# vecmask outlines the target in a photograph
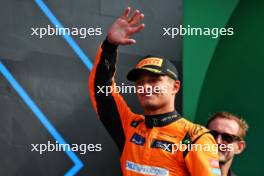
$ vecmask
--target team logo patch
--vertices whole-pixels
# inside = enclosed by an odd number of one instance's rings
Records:
[[[135,128],[142,122],[144,121],[142,120],[136,120],[138,121],[135,120],[133,121],[132,121],[130,125]]]
[[[151,144],[151,148],[159,148],[163,150],[171,153],[173,148],[174,143],[166,141],[154,139],[153,140]]]
[[[130,141],[138,145],[144,145],[145,141],[145,138],[140,135],[136,133],[134,133],[133,136],[132,136]]]
[[[141,165],[130,161],[126,161],[126,170],[131,171],[142,174],[146,175],[159,176],[169,176],[169,171],[166,169],[158,167],[151,166],[145,165]]]

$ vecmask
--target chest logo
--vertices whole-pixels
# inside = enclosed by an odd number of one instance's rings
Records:
[[[130,142],[131,142],[138,145],[144,145],[145,141],[145,138],[140,135],[136,133],[135,132],[131,138]]]
[[[172,153],[173,149],[173,147],[174,143],[162,140],[153,139],[153,140],[151,144],[151,148],[159,148],[165,151]]]

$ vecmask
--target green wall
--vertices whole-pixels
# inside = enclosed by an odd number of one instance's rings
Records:
[[[190,25],[200,27],[234,27],[234,36],[224,36],[217,39],[213,39],[207,36],[184,36],[183,66],[183,114],[190,119],[200,123],[205,124],[209,115],[217,111],[229,111],[244,117],[250,126],[249,132],[246,139],[247,143],[246,151],[235,159],[233,166],[234,171],[240,176],[259,176],[263,175],[261,165],[263,155],[261,150],[264,143],[262,139],[264,119],[263,103],[264,95],[264,24],[264,1],[256,0],[249,1],[229,0],[218,1],[206,0],[201,1],[189,0],[183,1],[184,25]]]

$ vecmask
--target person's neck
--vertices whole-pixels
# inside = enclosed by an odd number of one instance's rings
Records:
[[[220,168],[221,170],[222,176],[227,176],[232,163],[232,160],[234,159],[232,159],[227,162],[223,164],[220,164]]]
[[[144,114],[147,115],[153,115],[162,114],[174,111],[175,109],[174,105],[169,105],[171,106],[167,106],[160,108],[156,109],[152,110],[154,109],[148,110],[149,109],[144,109]]]

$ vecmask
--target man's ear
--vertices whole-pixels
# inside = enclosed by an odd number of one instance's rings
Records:
[[[236,156],[237,155],[243,152],[246,147],[246,142],[242,140],[243,141],[238,141],[237,144],[236,150],[235,151]]]
[[[181,83],[179,80],[174,80],[173,85],[173,93],[177,94],[179,92]]]

